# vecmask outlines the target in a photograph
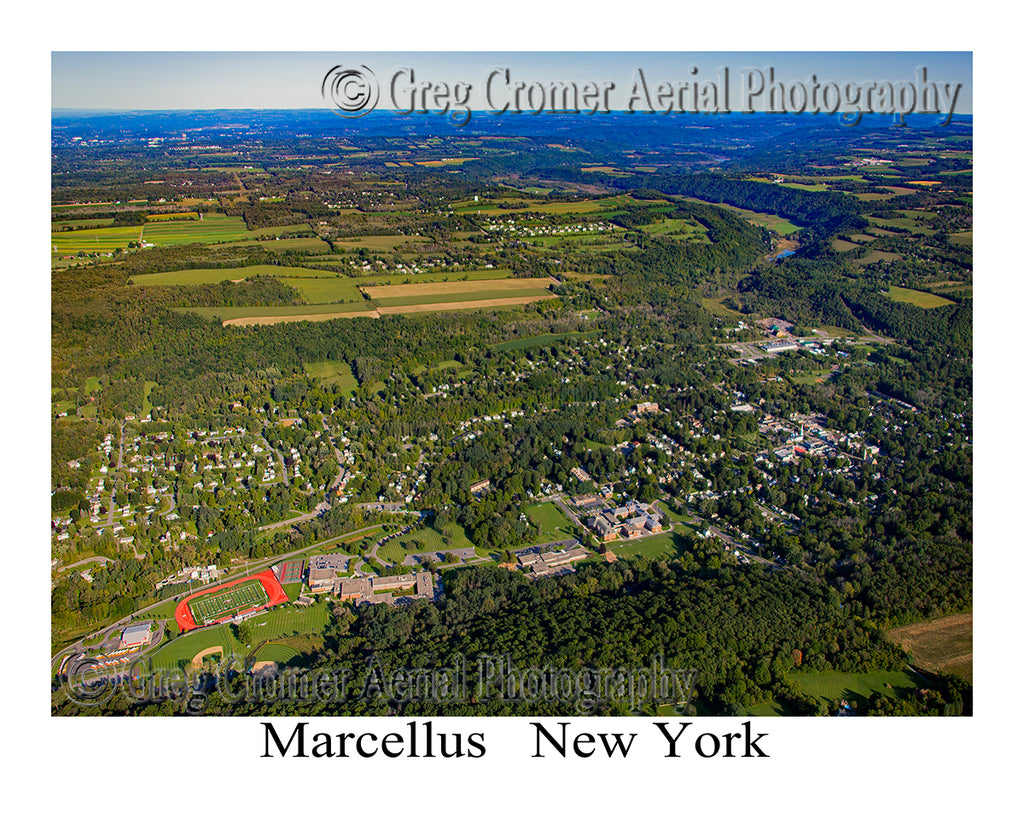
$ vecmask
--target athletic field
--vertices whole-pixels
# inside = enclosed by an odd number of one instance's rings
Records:
[[[175,610],[175,621],[182,632],[227,620],[237,614],[247,613],[289,601],[288,597],[282,588],[277,577],[271,569],[254,576],[237,579],[210,589],[197,592],[177,603]]]
[[[260,581],[256,579],[237,585],[216,594],[206,595],[192,601],[189,605],[197,624],[204,625],[240,611],[261,606],[268,602],[269,598]]]

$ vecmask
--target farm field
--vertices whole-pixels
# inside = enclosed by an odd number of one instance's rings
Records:
[[[843,252],[856,249],[861,246],[857,244],[846,240],[836,238],[832,240],[832,248],[839,252]]]
[[[442,282],[407,284],[383,286],[362,286],[363,292],[380,306],[393,306],[403,302],[407,304],[429,303],[427,300],[440,295],[445,300],[461,300],[468,296],[479,298],[498,298],[523,294],[523,291],[530,291],[528,295],[534,295],[533,291],[546,291],[555,281],[549,278],[537,278],[533,279],[505,279],[474,283],[470,282]]]
[[[890,285],[888,295],[894,301],[913,304],[923,308],[936,308],[955,303],[937,294]]]
[[[422,241],[422,237],[397,234],[392,235],[383,235],[342,238],[333,240],[332,244],[335,249],[341,248],[347,250],[359,250],[390,251],[402,245],[418,241]]]
[[[553,502],[528,506],[523,510],[534,524],[540,526],[540,531],[528,545],[573,539],[577,536],[571,523]]]
[[[385,308],[404,307],[429,306],[441,304],[455,304],[480,301],[499,301],[511,298],[527,301],[553,296],[548,287],[536,286],[530,287],[523,287],[505,292],[494,289],[471,289],[465,292],[455,291],[444,293],[429,293],[389,296],[385,297],[379,296],[373,298],[374,303],[382,312]]]
[[[513,215],[523,213],[580,214],[592,213],[604,209],[621,207],[627,199],[620,196],[607,197],[572,201],[552,202],[538,200],[506,199],[487,200],[479,202],[465,202],[453,204],[453,210],[457,213],[478,213],[482,215]],[[498,204],[511,204],[522,205],[522,207],[502,208]]]
[[[643,226],[644,231],[656,235],[667,236],[678,240],[690,242],[709,242],[707,235],[707,228],[695,220],[666,218],[658,222]]]
[[[511,277],[511,270],[507,268],[494,268],[496,269],[462,270],[455,272],[443,272],[367,275],[354,278],[353,281],[359,286],[384,286],[420,283],[473,281],[482,281],[507,279]]]
[[[190,307],[172,308],[178,312],[188,312],[197,314],[209,320],[217,319],[230,324],[268,324],[291,321],[320,321],[340,317],[367,316],[374,312],[366,301],[359,303],[319,305],[253,306],[233,307]]]
[[[917,235],[932,235],[936,232],[933,228],[929,227],[930,221],[936,214],[923,211],[903,211],[901,217],[887,219],[871,216],[866,217],[873,226],[884,228],[893,228],[899,230],[905,230]]]
[[[59,256],[81,252],[110,252],[118,248],[125,249],[130,241],[139,241],[160,247],[192,243],[210,244],[215,243],[235,244],[241,240],[257,240],[308,227],[304,225],[249,231],[241,217],[209,213],[201,220],[162,220],[152,221],[140,226],[107,227],[51,233],[51,245]],[[329,249],[328,245],[320,239],[273,239],[258,243],[276,245],[267,248],[272,250],[297,249]]]
[[[337,275],[331,272],[298,267],[289,267],[273,265],[256,265],[242,268],[202,268],[137,275],[132,277],[129,283],[138,286],[194,285],[232,281],[239,281],[260,276],[294,279],[299,278],[333,278]]]
[[[428,312],[439,312],[457,310],[482,309],[498,309],[519,306],[540,300],[557,298],[554,294],[548,292],[532,295],[501,298],[466,298],[462,300],[453,302],[429,302],[423,301],[413,304],[403,304],[387,306],[382,306],[373,311],[376,315],[403,314],[412,314]]]
[[[973,682],[973,614],[967,613],[953,615],[926,622],[891,629],[885,634],[889,640],[899,645],[913,656],[915,665],[923,670],[958,675],[969,682]]]
[[[322,239],[308,237],[297,237],[293,238],[271,239],[252,241],[225,242],[224,247],[241,248],[250,248],[257,246],[266,251],[278,253],[295,252],[321,254],[329,252],[331,246]]]
[[[549,236],[530,237],[522,240],[536,248],[547,251],[556,251],[566,246],[576,250],[583,249],[599,252],[606,252],[616,250],[636,250],[636,246],[626,242],[622,231],[610,231],[599,234],[572,234]]]
[[[870,250],[866,255],[860,258],[851,260],[855,265],[862,266],[880,261],[893,261],[901,258],[900,254],[885,251],[875,250]]]
[[[295,288],[309,304],[334,304],[342,302],[365,302],[364,297],[351,278],[342,276],[329,278],[325,277],[319,277],[281,278],[281,282]]]
[[[51,248],[54,253],[62,255],[75,254],[81,252],[90,253],[94,252],[107,253],[119,248],[124,250],[130,241],[140,241],[141,226],[125,226],[121,227],[106,227],[51,233]]]

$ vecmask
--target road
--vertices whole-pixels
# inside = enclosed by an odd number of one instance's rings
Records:
[[[691,511],[690,513],[693,519],[699,523],[703,528],[711,532],[712,535],[722,540],[730,550],[738,550],[753,562],[779,569],[784,567],[760,556],[753,552],[748,545],[736,539],[708,521]]]
[[[74,568],[96,562],[105,564],[108,563],[117,562],[114,559],[103,556],[94,556],[80,560],[75,563],[64,566],[60,566],[59,569],[61,571]]]
[[[81,638],[74,643],[62,649],[51,658],[51,664],[55,663],[66,653],[84,653],[84,642],[95,643],[98,635],[107,635],[114,630],[118,630],[132,621],[166,604],[169,598],[165,598],[138,610],[134,613]],[[246,564],[246,573],[256,573],[274,564],[303,554],[322,547],[336,541],[376,529],[378,525],[372,525],[325,540],[306,547]],[[194,592],[225,581],[218,580],[190,590]],[[178,599],[183,595],[179,595],[174,599]]]

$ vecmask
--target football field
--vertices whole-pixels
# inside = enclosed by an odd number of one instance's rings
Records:
[[[234,586],[219,593],[200,597],[189,603],[189,607],[197,624],[203,625],[221,619],[234,613],[267,604],[269,598],[260,581],[254,580]]]

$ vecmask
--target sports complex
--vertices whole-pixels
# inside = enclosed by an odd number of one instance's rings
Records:
[[[288,601],[288,597],[281,586],[275,573],[270,569],[257,575],[237,579],[191,595],[179,602],[175,610],[175,620],[180,630],[184,632],[205,626],[224,622],[238,616],[247,615]]]

